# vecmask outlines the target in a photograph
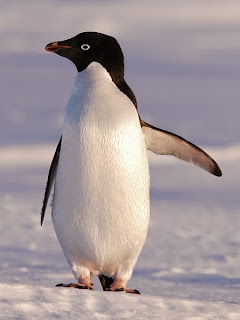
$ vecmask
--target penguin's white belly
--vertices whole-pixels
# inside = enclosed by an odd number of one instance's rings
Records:
[[[54,227],[58,238],[67,259],[73,270],[79,266],[83,266],[89,269],[91,273],[113,276],[118,272],[119,267],[125,263],[132,269],[145,241],[149,220],[149,173],[145,142],[141,130],[137,113],[131,101],[116,87],[107,73],[100,65],[94,63],[78,75],[75,82],[75,88],[70,99],[65,116],[61,150],[56,177],[53,210],[52,214]],[[91,89],[87,89],[90,81]],[[95,78],[101,82],[96,82]]]

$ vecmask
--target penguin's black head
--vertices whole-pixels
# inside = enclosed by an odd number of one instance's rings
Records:
[[[95,32],[84,32],[79,34],[72,38],[63,41],[53,42],[47,45],[45,48],[48,51],[53,52],[70,60],[74,63],[77,68],[78,72],[82,71],[92,62],[97,62],[101,64],[110,74],[112,78],[116,81],[121,80],[124,76],[124,61],[123,54],[119,45],[115,38],[107,35]]]

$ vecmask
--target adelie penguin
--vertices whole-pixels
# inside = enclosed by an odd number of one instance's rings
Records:
[[[141,119],[137,110],[137,102],[134,94],[124,79],[124,57],[118,42],[111,36],[95,32],[83,32],[70,39],[51,43],[46,46],[46,50],[55,53],[72,61],[75,65],[78,71],[70,98],[66,108],[62,136],[59,142],[50,168],[41,215],[42,225],[51,188],[54,183],[52,218],[55,231],[66,258],[77,280],[77,284],[58,284],[64,287],[73,287],[93,290],[92,275],[98,275],[104,291],[124,291],[128,293],[140,293],[135,289],[127,288],[127,282],[130,278],[135,264],[145,241],[149,223],[150,211],[149,188],[149,168],[147,154],[147,149],[159,155],[172,155],[196,165],[217,176],[221,176],[221,170],[213,159],[201,149],[177,135],[154,127]]]

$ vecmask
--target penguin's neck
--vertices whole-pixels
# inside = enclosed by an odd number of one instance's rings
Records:
[[[96,62],[92,62],[86,69],[78,73],[75,79],[74,86],[72,93],[73,94],[75,94],[83,84],[85,84],[85,88],[93,88],[101,84],[101,82],[103,83],[110,82],[114,83],[117,88],[122,92],[130,99],[137,109],[137,101],[135,96],[133,92],[126,82],[123,76],[121,77],[112,77],[110,74],[100,63]]]
[[[72,92],[71,97],[75,95],[81,95],[90,91],[95,90],[96,90],[96,87],[100,87],[103,83],[109,82],[113,82],[110,75],[104,67],[100,64],[96,62],[92,62],[86,69],[80,72],[76,75]]]
[[[134,108],[131,102],[127,96],[121,92],[121,90],[116,86],[107,70],[100,64],[96,62],[93,62],[84,70],[78,73],[75,79],[71,96],[65,114],[65,121],[73,123],[79,123],[80,119],[92,117],[91,118],[101,118],[107,115],[108,118],[112,118],[119,117],[125,108],[129,108],[131,106]]]
[[[72,91],[66,110],[66,117],[69,118],[75,117],[76,120],[78,118],[77,113],[82,112],[86,112],[89,107],[89,101],[98,95],[103,91],[106,86],[113,85],[112,80],[109,74],[106,69],[99,64],[100,63],[92,62],[86,69],[82,71],[77,74],[75,79],[74,84]]]
[[[77,82],[77,86],[79,83],[79,81],[83,81],[87,82],[88,85],[95,85],[100,81],[111,81],[112,83],[112,79],[109,73],[108,72],[100,63],[96,62],[92,62],[92,63],[88,65],[88,67],[84,70],[78,73],[76,77],[75,82]]]

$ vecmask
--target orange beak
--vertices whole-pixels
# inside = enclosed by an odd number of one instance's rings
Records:
[[[59,49],[66,48],[72,48],[71,46],[65,45],[60,45],[56,42],[54,42],[49,44],[45,47],[46,52],[47,51],[53,52],[57,52]]]

